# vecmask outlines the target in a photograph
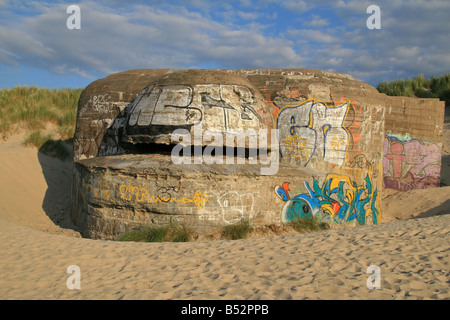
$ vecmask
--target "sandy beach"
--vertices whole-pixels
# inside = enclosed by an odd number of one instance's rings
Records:
[[[450,181],[449,176],[450,126],[447,122],[444,139],[442,174],[442,182],[448,185],[440,188],[405,192],[385,191],[382,207],[383,222],[377,225],[301,234],[271,236],[231,241],[220,240],[183,243],[136,243],[94,240],[81,238],[68,218],[72,162],[48,157],[22,145],[22,136],[16,134],[0,144],[0,158],[2,162],[0,175],[0,299],[264,299],[276,300],[297,299],[437,299],[450,299]],[[72,273],[67,273],[67,268],[72,265],[79,266],[80,289],[69,289],[67,282]],[[379,267],[380,289],[369,289],[367,285],[370,275],[367,270],[372,264]]]

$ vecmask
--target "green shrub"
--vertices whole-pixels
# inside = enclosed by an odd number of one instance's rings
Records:
[[[194,235],[194,232],[189,228],[183,225],[184,226],[181,226],[176,224],[171,226],[169,229],[168,236],[169,241],[174,242],[188,242],[192,240]]]
[[[194,233],[190,228],[173,223],[168,225],[162,226],[145,226],[140,228],[136,230],[131,230],[126,232],[116,240],[121,241],[152,242],[186,242],[190,241],[193,237]]]
[[[66,146],[64,141],[60,140],[48,140],[43,144],[39,150],[41,152],[49,156],[58,158],[62,160],[66,160],[71,154],[71,153]]]
[[[27,136],[24,141],[24,145],[29,146],[34,146],[38,148],[41,148],[44,144],[50,140],[51,140],[51,135],[43,135],[41,131],[39,130],[35,130],[30,133]]]
[[[241,221],[235,224],[229,225],[224,227],[221,233],[222,237],[229,240],[234,240],[241,239],[245,238],[252,232],[253,228],[248,220],[241,220]]]
[[[302,219],[297,219],[290,222],[286,225],[292,226],[291,227],[298,232],[304,233],[305,232],[312,232],[324,230],[329,229],[329,225],[323,222],[321,222],[316,218],[311,219],[309,218],[306,218]]]
[[[377,86],[377,90],[390,96],[403,96],[423,98],[438,98],[441,100],[446,102],[446,106],[450,104],[450,72],[449,74],[445,74],[439,77],[432,77],[428,79],[422,74],[417,75],[415,78],[404,79],[389,81],[383,81]]]
[[[75,129],[78,100],[84,88],[71,89],[67,88],[57,89],[53,89],[22,86],[17,86],[11,89],[0,89],[0,132],[3,138],[6,138],[8,132],[16,125],[29,130],[36,130],[44,128],[47,123],[51,122],[64,129],[58,130],[63,139],[72,137]]]

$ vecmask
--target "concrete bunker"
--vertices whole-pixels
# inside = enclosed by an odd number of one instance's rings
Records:
[[[372,87],[348,75],[305,69],[159,70],[144,70],[125,71],[95,81],[86,88],[80,97],[74,145],[74,176],[72,190],[72,218],[82,231],[84,237],[113,239],[128,229],[147,224],[160,225],[175,222],[193,227],[199,233],[247,219],[255,225],[282,224],[294,219],[316,217],[324,221],[357,225],[381,222],[380,198],[383,186],[384,124],[386,99]],[[191,152],[190,161],[174,163],[172,153],[181,140]],[[260,133],[256,158],[250,134],[245,137],[245,145],[238,145],[236,137],[245,136],[245,132]],[[211,152],[215,147],[233,151],[232,156],[209,154],[215,161],[206,162],[205,151]],[[262,174],[276,159],[278,167],[276,172]],[[183,139],[173,139],[173,132],[183,133]],[[195,157],[195,148],[200,151],[201,158]]]

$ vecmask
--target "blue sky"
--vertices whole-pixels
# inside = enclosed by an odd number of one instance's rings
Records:
[[[222,1],[200,0],[166,1],[117,1],[36,1],[0,0],[0,88],[10,88],[17,85],[24,85],[55,88],[66,87],[84,87],[93,81],[119,71],[141,68],[305,68],[347,73],[374,86],[383,80],[413,77],[420,73],[430,76],[437,76],[450,72],[450,18],[450,0],[392,0],[388,1],[338,0],[307,1],[297,0],[250,0]],[[66,13],[67,6],[77,4],[81,11],[81,30],[69,30],[65,24],[70,15]],[[366,22],[370,15],[366,11],[371,4],[379,5],[381,12],[381,29],[368,30]]]

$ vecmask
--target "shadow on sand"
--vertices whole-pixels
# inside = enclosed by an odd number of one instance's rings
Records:
[[[62,152],[65,156],[65,160],[60,159],[50,152],[49,144],[53,145],[54,141],[50,140],[41,147],[38,152],[38,157],[47,186],[47,190],[43,202],[42,207],[46,214],[54,224],[64,229],[69,229],[78,233],[78,229],[73,223],[70,216],[71,196],[72,170],[73,164],[73,148],[70,140],[61,141],[59,146],[67,150]]]
[[[441,215],[450,214],[450,198],[443,203],[442,204],[427,211],[419,215],[418,218],[424,218],[428,217]]]
[[[443,155],[441,161],[441,180],[440,182],[441,186],[450,186],[450,155]]]

